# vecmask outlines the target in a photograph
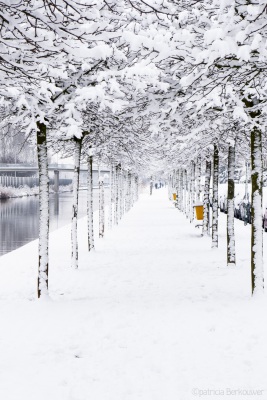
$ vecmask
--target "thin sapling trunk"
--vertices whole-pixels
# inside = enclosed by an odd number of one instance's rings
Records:
[[[47,145],[46,124],[37,121],[37,151],[39,174],[39,237],[38,252],[39,256],[38,273],[37,294],[39,298],[44,295],[48,295],[48,282],[49,260],[49,183],[48,168]]]
[[[88,156],[88,165],[87,186],[87,213],[88,233],[88,251],[90,251],[95,248],[94,247],[94,230],[93,225],[94,221],[93,214],[93,156],[89,155],[91,156]]]
[[[100,176],[99,181],[99,237],[102,238],[104,237],[105,225],[105,206],[104,187],[104,177],[102,176]]]
[[[251,213],[251,272],[252,294],[263,293],[264,283],[263,256],[263,242],[262,219],[262,131],[255,125],[251,133],[251,178],[252,192],[251,194],[252,198]]]
[[[78,268],[78,239],[77,232],[78,210],[78,201],[79,185],[80,163],[81,153],[82,139],[76,138],[75,136],[74,141],[74,162],[73,185],[73,199],[72,212],[71,235],[71,244],[72,248],[71,263],[72,268]]]
[[[206,236],[210,234],[209,230],[210,228],[210,223],[209,219],[210,211],[210,203],[209,199],[210,191],[211,168],[211,161],[207,160],[206,161],[205,182],[204,188],[203,205],[203,236]]]
[[[219,172],[219,153],[218,146],[214,144],[213,165],[213,181],[212,208],[212,248],[217,248],[218,246],[218,194]]]
[[[235,244],[234,221],[234,205],[235,185],[234,181],[235,163],[235,147],[230,145],[228,151],[228,182],[227,205],[227,265],[235,265],[236,261]]]

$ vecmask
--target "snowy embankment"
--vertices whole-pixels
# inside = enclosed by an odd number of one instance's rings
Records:
[[[4,199],[21,197],[28,196],[39,195],[39,187],[37,186],[32,187],[32,188],[26,185],[17,188],[9,186],[8,187],[2,186],[0,184],[0,199]],[[72,191],[72,184],[64,186],[59,186],[59,188],[58,193],[60,193]],[[53,185],[49,186],[49,192],[51,193],[55,193]]]
[[[96,240],[96,251],[88,255],[86,247],[86,218],[79,220],[80,269],[70,270],[70,227],[64,227],[51,234],[50,301],[35,301],[37,271],[37,240],[0,258],[0,327],[0,398],[7,400],[128,400],[189,400],[197,398],[223,399],[227,398],[262,399],[267,396],[266,369],[267,350],[266,297],[250,299],[250,267],[249,256],[250,228],[236,220],[237,268],[226,268],[226,215],[220,214],[219,249],[211,249],[211,239],[200,236],[200,230],[196,228],[168,201],[165,189],[154,191],[152,196],[143,195],[138,203],[104,239]],[[267,233],[264,237],[266,250]]]

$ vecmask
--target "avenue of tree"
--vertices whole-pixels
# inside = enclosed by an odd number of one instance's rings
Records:
[[[193,205],[203,200],[204,210],[203,235],[209,235],[209,212],[212,220],[211,247],[218,248],[218,181],[220,165],[227,166],[228,175],[227,228],[227,265],[235,265],[234,206],[235,187],[234,182],[236,162],[250,163],[252,216],[251,235],[251,281],[253,294],[261,293],[263,288],[262,188],[263,182],[262,158],[266,151],[267,47],[267,6],[265,0],[98,0],[26,0],[0,1],[0,95],[1,133],[10,144],[14,133],[23,133],[24,141],[36,147],[39,168],[40,190],[40,211],[38,297],[48,294],[49,268],[49,229],[48,150],[74,156],[71,267],[78,268],[77,222],[80,161],[88,163],[88,251],[94,248],[92,200],[92,163],[104,163],[110,166],[109,226],[116,224],[138,197],[138,177],[144,176],[148,178],[162,171],[169,177],[169,189],[176,191],[178,208],[193,220]],[[105,229],[103,177],[100,177],[100,237],[104,236]],[[210,212],[210,187],[212,181],[212,208]],[[202,194],[201,177],[204,173],[205,177],[204,189]]]

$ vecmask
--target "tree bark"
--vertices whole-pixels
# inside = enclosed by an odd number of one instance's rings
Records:
[[[185,213],[187,218],[189,217],[190,213],[190,178],[190,170],[185,170],[185,205]]]
[[[113,165],[113,175],[112,179],[113,185],[113,195],[112,199],[113,207],[113,224],[117,224],[116,219],[116,198],[117,194],[116,187],[116,167],[117,166]]]
[[[246,173],[245,188],[245,198],[248,202],[249,200],[248,186],[249,174],[249,163],[247,160],[245,163],[246,169]]]
[[[196,200],[199,202],[201,199],[201,157],[199,157],[201,156],[197,157],[196,168]]]
[[[82,139],[76,138],[75,136],[74,141],[74,162],[73,185],[73,201],[72,212],[71,235],[71,241],[72,249],[71,262],[71,266],[76,269],[78,268],[78,242],[77,231],[78,209],[78,201],[79,185],[80,163],[81,153]]]
[[[168,190],[169,200],[172,200],[172,194],[174,193],[173,189],[175,185],[173,183],[173,175],[170,174],[169,176],[168,183]]]
[[[135,202],[138,201],[139,197],[139,182],[138,175],[136,175],[135,178]]]
[[[230,145],[228,151],[228,182],[227,205],[227,265],[232,265],[236,263],[235,244],[234,221],[234,205],[235,185],[234,181],[235,163],[235,147]]]
[[[153,178],[151,175],[150,182],[150,195],[152,195],[153,189]]]
[[[114,167],[112,163],[111,163],[110,167],[109,184],[110,185],[109,190],[109,227],[111,230],[113,223],[113,211],[114,193]]]
[[[119,165],[116,165],[115,170],[115,203],[114,220],[114,224],[117,225],[119,221],[119,181],[118,183],[119,175]]]
[[[130,201],[129,184],[129,178],[128,176],[129,172],[127,171],[126,170],[124,179],[125,191],[125,212],[128,212],[130,208]]]
[[[93,156],[88,156],[88,165],[87,186],[87,215],[88,233],[87,231],[88,237],[88,251],[90,251],[95,248],[94,247],[94,234],[93,221],[94,223],[93,214]]]
[[[134,176],[131,172],[130,177],[130,181],[129,179],[130,187],[130,207],[132,208],[134,204]]]
[[[119,219],[122,219],[124,212],[124,186],[123,171],[121,166],[120,165],[119,172],[119,177],[118,181],[119,185],[119,200],[120,198],[119,207]]]
[[[176,193],[176,197],[177,207],[180,211],[180,171],[179,169],[175,171],[174,172],[174,176],[173,180],[174,180],[172,193]],[[173,196],[171,193],[171,198],[173,201]]]
[[[190,222],[192,222],[194,218],[194,213],[195,195],[195,162],[193,161],[191,161],[191,175],[190,200]]]
[[[101,176],[99,180],[99,238],[103,238],[104,237],[105,225],[105,207],[104,188],[104,178]]]
[[[46,123],[37,122],[37,151],[39,174],[39,239],[38,252],[39,256],[38,271],[37,294],[38,298],[45,295],[48,295],[48,283],[49,261],[49,184],[48,167],[47,146]]]
[[[255,294],[263,292],[264,284],[263,257],[263,243],[262,220],[262,131],[257,127],[255,125],[251,132],[251,176],[252,194],[251,225],[251,272],[252,294]]]
[[[211,173],[211,161],[206,160],[206,164],[205,181],[204,195],[203,202],[204,209],[203,222],[203,236],[206,236],[210,234],[209,229],[210,225],[209,220],[210,207],[209,196],[210,185]]]
[[[219,153],[218,146],[214,144],[213,165],[213,185],[212,206],[212,248],[217,248],[218,246],[218,194],[219,172]]]
[[[179,200],[180,204],[180,211],[182,211],[183,213],[184,209],[183,207],[184,203],[183,188],[183,171],[184,170],[180,169],[180,174],[179,178],[180,176],[179,183],[179,190],[180,196]]]

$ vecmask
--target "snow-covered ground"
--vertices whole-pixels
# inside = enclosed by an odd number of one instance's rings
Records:
[[[37,240],[0,258],[0,400],[189,400],[197,398],[222,399],[267,399],[266,365],[267,347],[266,296],[252,299],[250,295],[250,264],[249,257],[250,227],[236,220],[237,267],[226,268],[226,215],[220,214],[219,249],[211,249],[211,238],[201,237],[200,232],[168,201],[166,189],[154,190],[152,197],[144,194],[118,226],[107,232],[105,239],[96,240],[96,251],[88,255],[86,247],[86,218],[79,220],[80,269],[70,270],[70,229],[68,225],[51,234],[50,269],[50,300],[35,301],[37,270]],[[267,234],[264,234],[265,255],[267,246]]]

